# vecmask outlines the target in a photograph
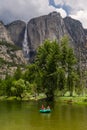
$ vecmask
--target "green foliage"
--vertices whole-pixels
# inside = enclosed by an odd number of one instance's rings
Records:
[[[2,67],[2,66],[7,64],[10,68],[10,66],[13,67],[11,66],[16,66],[18,65],[14,62],[11,62],[7,61],[2,58],[0,58],[0,67]],[[21,65],[20,64],[20,66],[21,66]]]
[[[2,58],[0,58],[0,67],[5,64],[8,63]]]
[[[67,37],[64,37],[61,41],[61,42],[59,45],[56,41],[50,42],[52,41],[45,41],[43,45],[38,48],[37,53],[35,64],[36,64],[37,72],[39,73],[39,77],[42,84],[41,83],[41,87],[43,87],[45,94],[46,92],[47,97],[53,97],[54,95],[55,90],[58,88],[62,91],[66,90],[66,86],[68,91],[69,90],[72,93],[75,80],[75,75],[74,77],[75,72],[75,68],[76,60],[72,47],[71,49],[68,44],[69,40],[68,41]]]
[[[36,72],[35,74],[36,70],[35,64],[30,64],[27,68],[23,76],[25,80],[25,81],[29,81],[31,83],[35,80],[35,76]]]
[[[0,80],[0,96],[5,95],[6,95],[6,89],[5,91],[6,85],[6,84],[4,80]]]
[[[0,45],[4,45],[10,49],[10,51],[15,51],[20,50],[22,49],[17,46],[13,44],[9,43],[5,41],[0,41]]]
[[[14,76],[13,76],[15,80],[19,80],[22,76],[22,72],[20,67],[18,66],[15,72],[14,71]]]
[[[58,81],[57,79],[58,84],[57,82],[59,90],[63,91],[66,87],[66,82],[67,78],[66,77],[66,73],[64,69],[65,68],[59,68],[57,72],[58,74]]]
[[[67,37],[64,37],[59,43],[56,41],[52,41],[46,40],[37,50],[36,58],[35,59],[34,63],[28,65],[26,68],[25,72],[22,73],[22,72],[19,66],[15,72],[13,77],[7,76],[5,80],[0,82],[0,86],[1,90],[0,92],[1,96],[3,94],[10,96],[14,96],[22,98],[25,93],[30,93],[35,94],[40,92],[45,93],[48,98],[53,98],[56,90],[57,91],[58,89],[59,93],[61,91],[62,96],[67,92],[69,92],[71,97],[72,95],[73,97],[73,92],[77,92],[79,87],[77,87],[80,79],[79,73],[78,73],[76,65],[77,64],[77,60],[74,54],[73,47],[72,49],[69,45],[69,41]],[[2,86],[4,87],[1,87]]]
[[[67,37],[64,37],[61,41],[61,66],[65,69],[67,69],[67,64],[68,58],[69,46],[68,42],[69,44],[69,42]]]
[[[70,91],[70,96],[74,95],[73,94],[73,92],[75,85],[77,73],[76,70],[76,58],[74,52],[74,50],[70,47],[69,46],[68,42],[66,37],[62,40],[61,49],[61,53],[62,51],[61,56],[61,60],[62,66],[64,69],[66,77],[67,83],[67,90]]]
[[[56,41],[52,42],[48,41],[45,41],[43,45],[38,48],[36,59],[36,62],[35,62],[37,70],[39,76],[39,80],[42,81],[39,83],[43,83],[41,85],[45,91],[45,92],[48,98],[49,97],[53,97],[54,93],[55,89],[56,91],[57,85],[57,77],[56,72],[58,65],[59,67],[60,61],[60,49],[59,45]]]
[[[19,79],[19,80],[13,82],[11,89],[11,91],[12,95],[18,97],[22,98],[23,94],[23,93],[25,89],[26,88],[25,83],[23,79]]]
[[[3,80],[4,84],[4,94],[8,96],[11,96],[11,88],[13,80],[13,77],[12,77],[8,75],[7,74],[5,80]]]

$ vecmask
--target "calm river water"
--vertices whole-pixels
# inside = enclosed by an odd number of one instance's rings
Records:
[[[10,102],[4,101],[6,102],[0,102],[0,130],[87,130],[87,106],[83,105],[77,105],[65,104],[61,104],[58,102],[53,103],[55,104],[50,104],[51,108],[52,108],[52,112],[48,114],[45,114],[39,113],[39,110],[42,103],[42,101],[38,101],[22,102],[13,102],[15,101]],[[44,102],[45,105],[48,105],[48,103]]]

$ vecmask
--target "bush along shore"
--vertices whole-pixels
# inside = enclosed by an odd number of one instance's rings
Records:
[[[63,97],[59,96],[57,96],[53,99],[56,101],[60,103],[69,104],[77,104],[81,105],[79,104],[87,105],[87,97],[81,96],[75,96],[71,97],[67,96],[61,96]],[[26,96],[22,98],[14,96],[6,97],[8,96],[0,96],[0,101],[36,101],[46,99],[46,95],[42,93],[41,94],[34,96],[36,95],[31,95],[31,94]]]
[[[78,96],[80,97],[76,96],[78,97],[58,97],[54,100],[64,103],[71,104],[86,104],[87,106],[87,97]]]
[[[42,93],[38,94],[40,95],[35,94],[37,95],[29,94],[28,94],[20,98],[21,97],[11,96],[0,96],[0,101],[12,101],[16,100],[20,101],[18,100],[24,101],[28,101],[32,100],[37,101],[42,99],[46,99],[46,95]]]

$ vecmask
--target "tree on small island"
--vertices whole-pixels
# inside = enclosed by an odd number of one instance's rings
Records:
[[[75,86],[77,78],[76,65],[76,58],[73,50],[70,46],[69,48],[69,41],[67,37],[64,37],[59,44],[57,41],[51,41],[47,40],[38,48],[35,63],[34,63],[36,66],[36,70],[38,74],[37,79],[39,76],[39,78],[41,85],[42,91],[43,89],[45,93],[47,97],[48,98],[53,98],[56,90],[58,89],[64,92],[64,90],[70,91],[70,96],[74,95],[73,94],[73,90]]]

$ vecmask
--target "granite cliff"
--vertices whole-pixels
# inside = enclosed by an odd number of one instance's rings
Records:
[[[30,52],[30,56],[31,60],[32,58],[35,54],[36,50],[40,44],[42,44],[45,39],[54,40],[60,41],[60,40],[64,35],[68,35],[69,38],[72,46],[76,49],[77,49],[78,45],[81,46],[85,46],[87,38],[86,40],[87,32],[87,31],[83,29],[85,28],[83,28],[81,23],[77,20],[73,19],[69,17],[67,17],[63,19],[60,15],[60,14],[56,12],[53,12],[47,15],[42,16],[35,18],[31,19],[28,23],[27,27],[28,33],[27,32],[28,38],[28,43]]]
[[[70,17],[66,17],[65,19],[64,17],[64,22],[67,30],[70,35],[72,38],[74,42],[72,42],[76,45],[74,46],[83,45],[84,46],[86,42],[86,34],[82,25],[80,21],[73,19]]]
[[[31,19],[27,24],[27,26],[25,22],[18,20],[11,23],[7,25],[6,24],[6,29],[9,34],[9,36],[15,44],[23,49],[23,44],[25,40],[27,42],[24,49],[26,51],[23,53],[29,52],[29,59],[32,60],[32,59],[35,55],[36,54],[36,50],[40,44],[41,45],[46,39],[52,40],[55,40],[60,41],[60,40],[64,35],[68,35],[68,36],[70,40],[71,44],[75,49],[78,48],[78,44],[80,46],[85,46],[87,42],[87,30],[83,28],[83,27],[80,21],[70,18],[72,17],[67,17],[63,19],[60,15],[60,14],[56,12],[52,12],[52,13]],[[24,54],[27,55],[28,57],[28,54]],[[27,44],[28,46],[28,47],[26,46]],[[26,37],[25,35],[26,32]],[[29,51],[28,49],[29,47]]]
[[[60,40],[63,36],[68,35],[69,38],[71,43],[71,47],[72,45],[78,53],[78,48],[81,47],[79,48],[85,51],[83,53],[84,61],[86,61],[87,53],[86,51],[87,45],[86,47],[87,41],[87,29],[84,29],[80,21],[67,17],[63,19],[60,15],[60,14],[56,12],[53,12],[49,14],[31,19],[27,24],[25,22],[18,20],[11,23],[5,26],[2,21],[1,23],[0,21],[0,41],[2,41],[0,46],[0,56],[1,58],[4,57],[5,62],[10,61],[17,64],[25,64],[25,60],[23,56],[23,47],[25,47],[24,49],[25,51],[25,55],[26,57],[26,54],[28,59],[28,55],[31,62],[36,53],[36,49],[37,49],[39,45],[43,44],[44,40],[48,39],[51,40],[55,40],[60,41]],[[8,47],[11,45],[20,47],[20,54],[17,49],[17,51],[11,51],[12,49]],[[16,59],[13,58],[13,60],[10,56],[12,55],[15,55]],[[17,59],[19,59],[16,52],[17,52],[21,59],[18,61]],[[2,45],[3,41],[5,43],[5,45],[3,43]],[[23,44],[25,44],[27,45],[23,46]],[[9,57],[11,58],[7,58],[7,57]],[[4,41],[6,41],[6,44],[5,42]],[[8,53],[9,51],[9,55]],[[28,53],[29,52],[29,56]],[[8,54],[9,56],[7,56]],[[8,44],[9,43],[11,44]],[[29,50],[28,49],[29,47]],[[79,56],[79,53],[78,54]]]
[[[5,27],[2,21],[0,21],[0,41],[6,41],[12,44],[14,44],[9,33]]]
[[[6,26],[7,29],[11,37],[13,42],[18,46],[22,48],[22,44],[24,40],[24,36],[26,25],[26,23],[22,21],[18,20],[16,21],[15,21],[7,25]]]
[[[65,35],[69,35],[70,38],[70,36],[66,28],[63,20],[59,13],[55,12],[54,12],[52,13],[51,13],[47,15],[32,19],[29,21],[27,26],[28,32],[28,41],[30,52],[30,57],[32,57],[39,45],[43,43],[45,39],[54,40],[58,40],[58,41]]]

